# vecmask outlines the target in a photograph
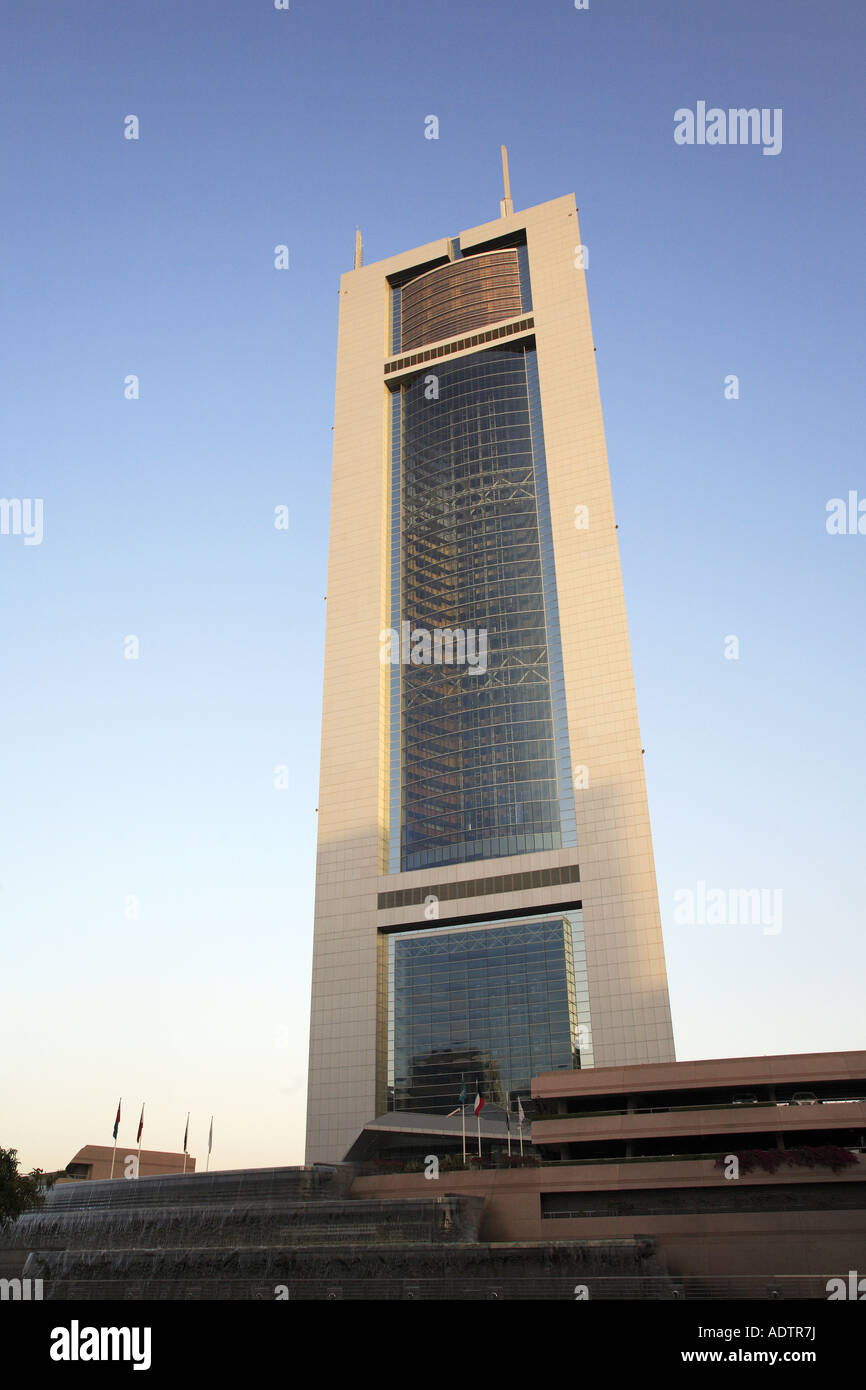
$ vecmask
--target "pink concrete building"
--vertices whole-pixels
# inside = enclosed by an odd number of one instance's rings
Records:
[[[539,1111],[532,1125],[532,1144],[540,1166],[516,1169],[489,1167],[467,1172],[443,1172],[438,1183],[445,1191],[485,1196],[482,1240],[579,1242],[644,1237],[653,1240],[660,1263],[692,1296],[825,1297],[826,1281],[866,1265],[866,1050],[609,1067],[539,1075],[531,1090]],[[353,1195],[415,1195],[432,1187],[422,1174],[356,1178]]]

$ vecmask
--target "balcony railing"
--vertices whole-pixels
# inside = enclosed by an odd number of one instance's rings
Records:
[[[536,1123],[554,1120],[603,1118],[664,1113],[687,1113],[733,1109],[740,1111],[789,1108],[804,1109],[823,1104],[866,1104],[866,1097],[821,1097],[815,1102],[777,1101],[718,1101],[701,1105],[636,1107],[631,1109],[623,1108],[535,1115],[531,1123]]]

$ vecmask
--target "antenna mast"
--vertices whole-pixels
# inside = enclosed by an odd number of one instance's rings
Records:
[[[501,150],[504,190],[504,197],[500,202],[500,216],[505,217],[513,214],[514,210],[513,201],[511,197],[507,148],[503,143]]]

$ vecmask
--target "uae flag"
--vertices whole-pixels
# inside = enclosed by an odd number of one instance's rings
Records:
[[[186,1155],[188,1152],[187,1143],[188,1145],[188,1135],[189,1113],[187,1119],[184,1136],[183,1145],[183,1153]]]
[[[481,1111],[485,1104],[486,1103],[480,1092],[480,1086],[477,1089],[474,1105],[474,1113],[476,1117],[480,1116]]]
[[[137,1135],[137,1143],[140,1145],[143,1129],[144,1103],[142,1107],[139,1125]]]
[[[113,1137],[116,1142],[117,1139],[119,1126],[121,1115],[121,1101],[119,1101],[113,1131]]]

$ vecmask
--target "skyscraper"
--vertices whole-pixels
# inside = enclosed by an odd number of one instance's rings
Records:
[[[499,219],[365,267],[360,258],[341,282],[327,619],[307,1136],[307,1160],[340,1160],[364,1124],[390,1108],[442,1113],[454,1108],[463,1082],[496,1100],[527,1092],[532,1075],[555,1069],[673,1060],[674,1052],[640,737],[577,213],[573,195],[514,213],[506,177]]]

